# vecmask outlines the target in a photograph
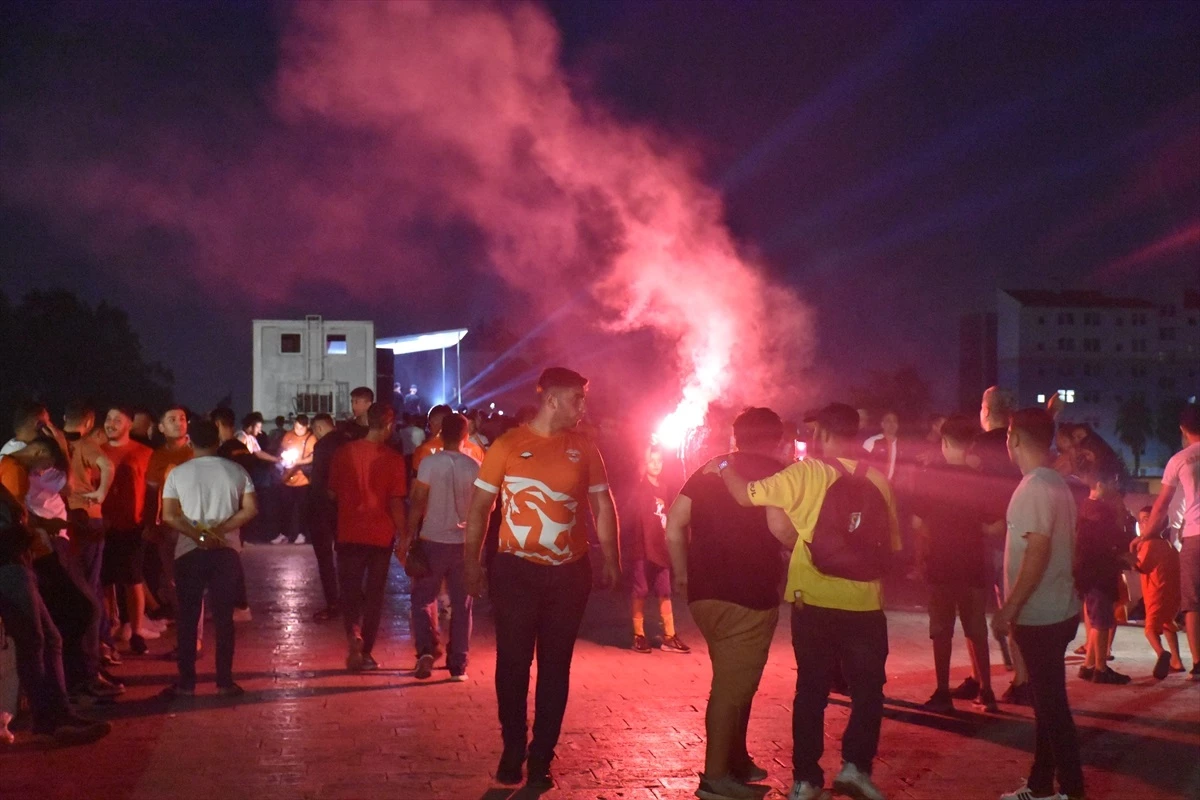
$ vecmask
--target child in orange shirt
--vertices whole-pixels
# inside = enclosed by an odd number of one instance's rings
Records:
[[[1181,603],[1180,558],[1174,547],[1160,535],[1151,535],[1146,532],[1152,508],[1148,505],[1138,512],[1140,536],[1132,542],[1130,548],[1136,557],[1135,568],[1140,574],[1145,607],[1145,635],[1158,657],[1153,672],[1154,678],[1161,680],[1171,672],[1183,672],[1184,668],[1181,660],[1175,619],[1179,612]],[[1170,652],[1164,651],[1159,634],[1165,634]]]

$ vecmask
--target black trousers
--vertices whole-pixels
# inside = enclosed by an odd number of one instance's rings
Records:
[[[336,539],[336,507],[312,502],[311,496],[308,512],[312,546],[317,563],[319,575],[327,607],[331,608],[339,606],[339,587],[334,546]]]
[[[363,641],[363,654],[370,654],[376,639],[380,622],[393,548],[353,543],[339,543],[337,547],[337,560],[344,627],[348,640],[359,636]]]
[[[62,658],[65,681],[68,688],[74,688],[96,677],[100,666],[99,639],[100,604],[76,560],[70,553],[70,542],[56,536],[52,541],[55,552],[32,562],[38,582],[38,589],[54,623],[62,637]]]
[[[819,761],[824,747],[824,717],[833,669],[839,666],[850,689],[851,712],[842,742],[842,759],[869,774],[877,750],[884,708],[885,665],[888,653],[887,621],[883,611],[850,611],[809,606],[793,607],[791,622],[794,651],[798,670],[793,712],[793,772],[795,781],[807,781],[818,787],[825,784]]]
[[[233,613],[242,574],[239,554],[228,546],[209,550],[196,549],[181,556],[175,561],[175,569],[179,607],[177,616],[178,634],[177,658],[180,687],[194,690],[196,682],[196,647],[197,637],[203,623],[201,616],[206,589],[212,611],[216,637],[216,685],[223,688],[233,686],[233,663],[235,640]]]
[[[531,666],[536,652],[538,664],[533,735],[528,751],[529,759],[549,764],[560,734],[569,691],[570,668],[575,644],[591,587],[591,567],[587,558],[559,566],[542,565],[510,554],[497,554],[492,562],[489,575],[489,590],[494,610],[497,644],[495,682],[503,743],[506,750],[525,752],[527,731],[527,703]]]
[[[281,512],[279,523],[280,533],[286,536],[293,543],[300,534],[308,535],[308,501],[310,486],[285,486],[280,486]]]
[[[1014,626],[1014,636],[1027,665],[1035,719],[1035,756],[1027,784],[1036,796],[1053,795],[1056,775],[1062,793],[1072,796],[1084,796],[1084,785],[1077,734],[1068,702],[1064,662],[1066,648],[1076,635],[1079,618],[1074,617],[1059,623],[1041,626]]]

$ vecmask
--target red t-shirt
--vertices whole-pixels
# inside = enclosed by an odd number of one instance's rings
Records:
[[[390,510],[390,501],[394,498],[403,498],[407,495],[406,464],[403,456],[383,443],[363,439],[342,445],[334,455],[330,470],[328,487],[336,496],[338,510],[337,539],[339,543],[363,544],[390,548],[393,544],[396,532]]]
[[[111,487],[102,507],[104,519],[112,529],[123,531],[137,530],[142,526],[145,503],[146,476],[153,449],[130,439],[126,445],[118,447],[106,442],[101,448],[113,464],[114,476]]]

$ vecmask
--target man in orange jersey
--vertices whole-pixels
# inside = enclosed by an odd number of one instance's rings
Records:
[[[427,457],[445,449],[441,434],[442,425],[446,417],[453,413],[453,409],[446,405],[437,405],[431,409],[428,416],[429,435],[415,450],[412,460],[412,468],[414,472],[418,470],[421,462]],[[482,463],[485,454],[483,448],[469,439],[461,445],[460,452],[470,457],[478,463]]]
[[[539,378],[540,408],[532,420],[499,438],[483,460],[468,513],[466,539],[466,580],[471,595],[479,596],[485,584],[480,554],[488,519],[499,495],[502,515],[498,551],[489,569],[490,595],[494,609],[497,640],[496,689],[504,749],[495,778],[503,784],[519,783],[528,753],[528,785],[536,790],[552,787],[550,769],[566,706],[573,649],[592,583],[586,526],[578,512],[590,506],[604,556],[603,584],[615,587],[620,575],[616,513],[603,461],[591,437],[574,430],[584,414],[587,380],[571,370],[550,367]],[[538,663],[533,737],[527,748],[527,698],[531,664],[536,650]]]

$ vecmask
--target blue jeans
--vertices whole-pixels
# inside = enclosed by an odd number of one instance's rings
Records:
[[[38,581],[39,592],[61,636],[63,645],[63,664],[67,686],[74,688],[95,678],[100,667],[99,640],[100,601],[90,587],[76,558],[70,551],[70,542],[60,537],[53,537],[52,542],[54,553],[35,560],[33,565]]]
[[[34,733],[51,733],[69,712],[62,662],[62,640],[38,591],[36,577],[30,568],[20,563],[0,566],[0,614],[6,633],[15,641],[18,675],[32,712]]]
[[[467,594],[464,573],[464,545],[439,543],[423,540],[422,544],[428,557],[430,574],[413,582],[411,594],[413,632],[418,656],[432,654],[439,640],[437,599],[442,579],[446,580],[451,606],[450,637],[447,664],[452,676],[466,671],[471,632],[473,599]]]
[[[193,550],[175,560],[176,589],[179,605],[177,613],[178,638],[177,643],[179,682],[180,688],[194,689],[196,682],[195,664],[197,635],[201,624],[202,602],[207,588],[216,634],[216,683],[219,688],[230,687],[234,684],[232,670],[235,641],[233,615],[241,572],[239,554],[229,546],[210,550]]]

